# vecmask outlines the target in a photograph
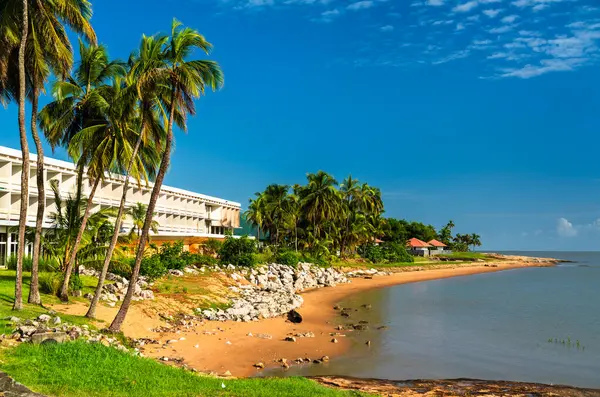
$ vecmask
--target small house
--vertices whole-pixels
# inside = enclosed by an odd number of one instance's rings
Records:
[[[416,238],[410,238],[406,244],[407,251],[413,255],[418,256],[429,256],[429,250],[432,246],[425,242]]]
[[[427,243],[431,246],[430,250],[430,255],[450,254],[451,252],[447,245],[435,239],[432,240]]]

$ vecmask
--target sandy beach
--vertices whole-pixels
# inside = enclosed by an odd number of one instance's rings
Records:
[[[505,261],[451,265],[447,268],[436,268],[418,271],[409,268],[390,275],[370,278],[354,278],[351,283],[309,291],[302,293],[305,302],[299,310],[305,320],[300,324],[293,324],[282,317],[250,322],[223,322],[205,321],[191,328],[181,327],[175,332],[156,332],[151,330],[165,324],[158,316],[145,308],[145,303],[133,305],[124,326],[124,332],[128,337],[156,339],[161,343],[146,345],[143,352],[146,356],[158,358],[181,359],[190,367],[202,372],[212,372],[222,376],[228,372],[233,376],[243,377],[256,375],[259,370],[252,366],[262,361],[267,369],[280,366],[279,360],[285,358],[290,365],[294,365],[293,360],[300,358],[318,359],[323,356],[334,357],[340,355],[350,347],[350,341],[343,336],[352,331],[337,331],[335,322],[340,313],[332,307],[349,295],[370,289],[416,282],[494,272],[526,267],[553,266],[555,261],[543,261],[535,258],[515,257]],[[87,306],[80,304],[73,304],[68,306],[56,307],[57,310],[74,314],[84,314]],[[98,308],[98,317],[107,322],[112,320],[117,309],[103,306]],[[314,337],[297,337],[295,342],[285,341],[287,336],[309,332],[314,333]],[[331,333],[341,334],[335,337],[339,343],[333,343]]]

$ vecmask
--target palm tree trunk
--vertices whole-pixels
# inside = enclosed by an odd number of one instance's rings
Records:
[[[70,256],[65,266],[65,275],[62,287],[59,293],[59,297],[61,301],[68,302],[68,291],[70,278],[73,268],[79,246],[87,225],[87,221],[90,215],[91,208],[93,204],[93,199],[97,188],[102,178],[97,177],[93,185],[92,189],[88,198],[86,207],[83,218],[71,251]]]
[[[162,156],[160,168],[156,178],[149,203],[147,209],[143,227],[139,242],[134,265],[127,292],[120,308],[109,328],[113,332],[119,332],[128,312],[138,278],[146,242],[152,222],[154,212],[164,178],[169,166],[173,134],[173,123],[176,103],[177,91],[173,90],[171,98],[171,107],[169,116],[168,127],[164,151]]]
[[[37,156],[37,172],[36,179],[37,183],[38,199],[37,212],[33,250],[30,290],[28,299],[28,303],[35,304],[41,304],[41,299],[39,291],[38,279],[39,273],[38,274],[41,244],[41,240],[45,206],[44,166],[44,156],[42,144],[37,131],[37,123],[38,101],[39,89],[38,91],[36,78],[34,73],[32,85],[33,84],[34,91],[32,100],[31,121],[31,133],[36,146]]]
[[[86,312],[86,317],[95,319],[96,307],[99,301],[103,286],[113,253],[117,243],[121,224],[121,220],[123,216],[127,195],[129,180],[129,176],[143,139],[144,131],[144,123],[142,119],[142,126],[141,131],[133,151],[132,156],[125,174],[125,181],[123,187],[123,191],[118,212],[116,217],[113,235],[100,273],[96,290],[87,313]]]
[[[25,106],[26,86],[25,63],[25,55],[28,32],[28,0],[23,0],[22,21],[22,35],[19,49],[18,58],[19,79],[18,118],[22,156],[21,189],[20,216],[19,221],[15,291],[15,298],[13,310],[22,310],[23,306],[22,297],[22,276],[25,245],[25,234],[27,218],[28,202],[29,164],[29,153],[26,129],[25,124]]]

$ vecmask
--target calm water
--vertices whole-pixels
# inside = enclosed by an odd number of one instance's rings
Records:
[[[340,318],[339,322],[366,320],[370,322],[371,330],[352,333],[353,349],[346,356],[333,360],[328,365],[315,365],[304,368],[293,368],[287,374],[318,375],[342,375],[394,379],[437,378],[455,378],[459,377],[540,382],[600,388],[600,253],[547,252],[539,253],[530,252],[526,255],[553,257],[577,262],[550,268],[531,268],[416,283],[369,291],[353,296],[342,302],[342,306],[360,309],[348,320]],[[570,338],[572,346],[547,342],[555,338],[566,341]],[[358,308],[367,303],[374,307],[369,311]],[[387,330],[375,330],[378,325],[388,325]],[[366,339],[371,341],[370,347],[365,344]]]

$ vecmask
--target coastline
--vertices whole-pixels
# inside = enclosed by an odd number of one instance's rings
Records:
[[[143,305],[134,305],[124,327],[125,336],[136,338],[156,339],[160,343],[144,345],[143,355],[170,362],[183,363],[194,370],[225,376],[245,377],[260,375],[264,370],[254,368],[254,363],[263,363],[266,370],[281,367],[280,359],[285,359],[291,367],[296,359],[318,359],[324,356],[335,357],[347,352],[353,342],[343,336],[352,331],[336,331],[335,321],[340,313],[332,308],[347,296],[371,289],[390,287],[396,285],[531,267],[546,267],[554,265],[560,261],[548,258],[511,257],[497,262],[454,264],[446,263],[424,267],[397,268],[393,274],[368,278],[353,278],[350,283],[302,292],[304,303],[298,310],[303,315],[303,322],[299,324],[290,323],[283,317],[265,319],[253,322],[215,321],[205,321],[197,325],[180,327],[174,332],[152,332],[163,323],[155,316],[149,316]],[[98,312],[98,318],[110,322],[117,309],[103,306]],[[71,305],[62,309],[74,314],[83,314],[84,305]],[[315,337],[296,337],[295,342],[285,341],[286,336],[313,333]],[[336,344],[332,342],[334,332],[340,332]]]

